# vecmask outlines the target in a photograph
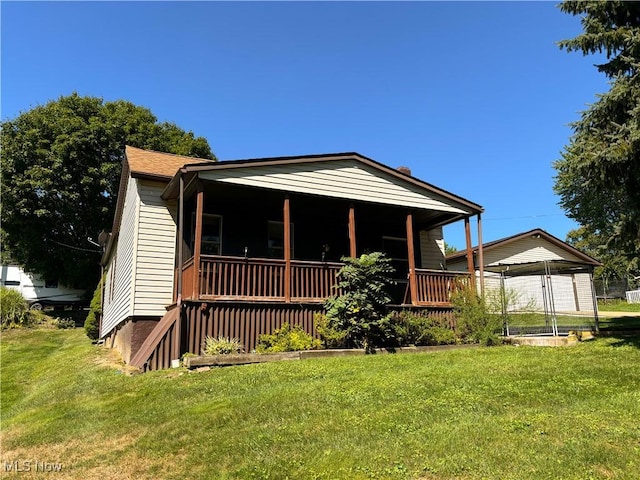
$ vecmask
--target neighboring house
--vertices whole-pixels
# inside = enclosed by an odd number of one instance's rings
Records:
[[[442,226],[464,219],[469,239],[469,217],[483,213],[479,205],[356,153],[350,153],[214,162],[127,147],[113,229],[107,240],[103,259],[106,275],[100,337],[119,349],[126,361],[145,368],[164,368],[186,352],[199,353],[205,335],[239,337],[248,351],[255,347],[259,335],[271,332],[286,322],[300,326],[314,334],[313,316],[322,311],[322,302],[333,293],[341,256],[357,256],[365,252],[383,251],[390,256],[397,271],[398,285],[394,305],[450,310],[449,289],[459,277],[469,279],[469,274],[443,272],[444,248]]]
[[[602,264],[596,260],[541,229],[536,229],[483,244],[484,268],[484,283],[487,290],[500,288],[500,276],[504,275],[505,287],[516,292],[519,299],[510,306],[515,310],[533,306],[538,311],[545,311],[545,303],[550,301],[552,293],[555,311],[568,313],[587,312],[595,312],[597,308],[593,287],[592,272],[593,268]],[[467,253],[463,251],[446,256],[446,268],[451,271],[467,270]],[[473,264],[479,276],[477,247],[473,247]]]
[[[85,304],[87,300],[84,300],[85,290],[75,289],[61,285],[56,279],[45,280],[38,275],[26,271],[19,265],[0,265],[0,285],[20,292],[29,305],[29,309],[40,310],[44,307],[53,306],[61,307],[70,306],[79,306]]]

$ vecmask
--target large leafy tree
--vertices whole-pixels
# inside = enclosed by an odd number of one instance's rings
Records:
[[[606,285],[611,281],[622,281],[632,287],[636,284],[637,279],[636,277],[640,278],[640,268],[635,268],[629,265],[628,258],[621,254],[617,249],[609,247],[606,238],[602,238],[601,234],[592,231],[583,226],[571,231],[567,234],[567,242],[583,252],[600,261],[603,265],[594,269],[594,278]]]
[[[185,131],[171,123],[160,123],[149,110],[126,101],[105,102],[102,98],[80,96],[76,93],[37,107],[1,124],[2,158],[2,250],[31,271],[66,284],[91,288],[98,279],[100,252],[87,241],[88,237],[96,238],[100,230],[110,228],[116,200],[125,144],[137,147],[209,159],[214,157],[206,139]]]
[[[584,32],[572,39],[561,41],[559,47],[568,51],[580,51],[585,55],[599,53],[606,57],[606,61],[596,66],[610,81],[610,90],[598,96],[597,101],[589,107],[573,125],[573,136],[555,165],[557,175],[554,188],[560,196],[560,203],[570,216],[585,228],[591,239],[599,239],[607,250],[614,250],[626,257],[630,270],[640,265],[640,17],[640,3],[617,1],[565,1],[559,5],[562,12],[580,16]]]

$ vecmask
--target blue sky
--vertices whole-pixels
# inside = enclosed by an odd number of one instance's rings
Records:
[[[580,19],[564,14],[550,2],[35,2],[1,2],[2,39],[1,114],[4,120],[73,91],[110,100],[125,99],[150,109],[161,121],[170,121],[207,139],[220,160],[275,156],[355,151],[393,167],[408,165],[415,176],[484,206],[483,241],[489,241],[539,227],[563,239],[576,224],[565,217],[552,188],[555,171],[552,166],[572,133],[568,125],[609,86],[592,65],[599,59],[559,50],[555,43],[580,33]],[[464,248],[463,224],[445,228],[446,242]]]

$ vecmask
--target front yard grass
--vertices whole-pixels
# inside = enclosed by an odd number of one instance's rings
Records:
[[[606,338],[565,348],[517,347],[508,346],[398,355],[374,355],[252,365],[189,373],[182,369],[127,376],[108,350],[91,346],[81,329],[69,330],[21,330],[1,333],[2,478],[15,478],[5,471],[6,462],[39,462],[62,463],[62,471],[47,477],[87,479],[370,479],[636,479],[640,477],[640,343],[639,337]],[[42,472],[22,472],[18,478],[42,478]]]
[[[598,302],[598,309],[602,311],[615,312],[637,312],[640,316],[640,303],[629,303],[625,300],[621,299],[611,299],[603,300],[601,298]]]

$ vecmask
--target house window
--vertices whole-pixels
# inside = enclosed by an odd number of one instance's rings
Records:
[[[267,246],[269,258],[275,258],[284,259],[284,223],[280,221],[268,221],[268,239]],[[290,224],[291,238],[291,256],[293,257],[293,243],[294,228],[293,223]]]
[[[222,217],[218,215],[208,214],[203,214],[202,223],[201,250],[201,254],[206,255],[221,255],[222,251],[221,244]],[[192,231],[191,250],[194,251],[195,225],[195,214],[193,214],[192,221],[193,228]]]
[[[19,280],[5,280],[4,283],[5,286],[20,286],[20,284],[21,284]]]
[[[58,280],[52,279],[47,279],[49,280],[45,280],[45,288],[58,288]]]
[[[117,252],[114,256],[110,266],[109,267],[109,274],[108,291],[108,295],[104,295],[108,300],[108,304],[111,304],[113,300],[113,296],[115,288],[114,289],[114,284],[116,280],[116,276],[115,275],[116,271],[117,257]]]

